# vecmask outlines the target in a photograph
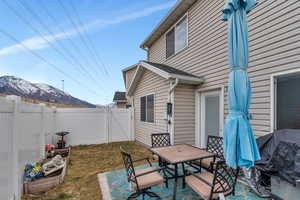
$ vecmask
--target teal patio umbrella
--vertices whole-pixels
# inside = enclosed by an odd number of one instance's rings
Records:
[[[230,71],[228,86],[228,95],[229,113],[226,119],[224,130],[224,156],[228,165],[235,168],[239,166],[250,167],[254,166],[256,160],[260,160],[260,156],[259,152],[250,122],[251,116],[248,111],[252,94],[250,82],[247,72],[249,55],[248,44],[248,32],[247,15],[256,4],[256,0],[227,0],[223,12],[223,20],[228,21],[228,43]]]

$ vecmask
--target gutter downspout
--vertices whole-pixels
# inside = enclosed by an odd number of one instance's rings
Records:
[[[172,103],[173,104],[172,108],[173,106],[172,112],[173,112],[172,116],[171,116],[167,114],[167,132],[169,132],[171,137],[171,143],[173,146],[174,142],[174,119],[173,121],[174,117],[174,93],[173,93],[175,88],[176,88],[179,83],[179,79],[177,78],[176,78],[174,83],[172,84],[171,82],[168,96],[168,103]]]
[[[177,78],[176,77],[175,82],[173,85],[172,84],[169,90],[168,102],[172,101],[171,100],[171,94],[177,86],[179,83],[179,79]]]

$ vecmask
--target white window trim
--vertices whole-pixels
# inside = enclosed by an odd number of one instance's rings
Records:
[[[188,11],[180,18],[166,31],[164,35],[165,47],[166,47],[165,52],[165,56],[166,60],[167,60],[172,58],[183,51],[189,47],[189,13]],[[186,46],[180,50],[176,52],[176,49],[174,49],[174,54],[168,57],[167,56],[167,48],[166,43],[167,39],[167,35],[174,27],[174,34],[176,34],[175,32],[175,28],[180,21],[181,23],[181,20],[185,18],[186,16],[187,22],[187,31]],[[174,37],[174,41],[175,43],[175,39]]]
[[[155,101],[156,97],[155,93],[151,93],[146,95],[140,96],[140,107],[141,105],[141,99],[142,97],[146,97],[146,106],[145,110],[146,114],[146,121],[142,121],[141,118],[141,114],[140,114],[140,118],[139,116],[140,120],[139,121],[143,123],[151,124],[155,124],[156,123],[155,116],[155,112],[156,110],[155,105]],[[153,122],[148,122],[147,119],[147,96],[149,96],[152,95],[154,96],[153,109],[154,114],[153,118]],[[140,109],[140,113],[141,113],[141,111]]]
[[[300,69],[292,69],[294,70],[290,70],[277,73],[271,74],[270,81],[270,96],[271,102],[270,117],[270,131],[268,132],[272,133],[275,130],[276,126],[276,104],[275,106],[276,100],[276,95],[275,84],[274,84],[277,78],[284,75],[290,75],[300,73]]]
[[[225,87],[224,85],[220,85],[218,86],[203,88],[201,88],[195,91],[195,135],[195,144],[197,147],[201,147],[201,145],[200,140],[202,136],[201,135],[202,128],[201,123],[203,120],[201,117],[201,109],[200,111],[201,105],[201,93],[213,91],[220,91],[220,122],[221,136],[223,136],[224,132],[224,125],[225,109],[224,111],[225,101],[224,95],[225,93]]]

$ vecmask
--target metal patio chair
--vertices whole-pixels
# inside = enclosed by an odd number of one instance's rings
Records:
[[[152,133],[151,136],[151,142],[152,148],[159,147],[170,146],[171,144],[170,138],[170,134],[168,133]],[[163,166],[163,162],[157,155],[153,155],[153,158],[158,161],[159,166]]]
[[[235,169],[231,168],[227,166],[224,160],[220,161],[217,161],[215,169],[213,173],[210,172],[196,173],[186,170],[185,173],[185,181],[187,185],[188,185],[202,198],[206,200],[219,199],[219,195],[222,194],[225,196],[231,195],[235,195],[235,187],[239,170],[239,168]]]
[[[152,148],[159,147],[163,147],[172,145],[171,144],[171,142],[170,133],[152,133],[151,136],[151,144]],[[163,166],[164,163],[163,162],[157,155],[153,155],[153,158],[158,161],[158,165],[161,166]]]
[[[213,170],[216,166],[216,161],[223,160],[224,160],[223,149],[223,139],[222,137],[209,135],[207,140],[207,144],[205,149],[207,152],[214,153],[215,155],[215,157],[209,158],[204,159],[195,161],[194,163],[198,164],[200,167],[205,169],[208,171],[212,172]]]
[[[171,145],[170,136],[170,134],[168,133],[153,133],[152,132],[151,137],[152,148],[158,147],[169,146]]]
[[[171,144],[170,133],[152,133],[151,136],[151,144],[152,148],[159,147],[171,146]],[[170,175],[172,176],[173,174],[173,169],[169,167],[168,168],[168,163],[156,155],[153,155],[153,158],[158,161],[158,165],[165,168],[164,174],[166,179],[166,186],[168,189],[168,181],[169,177],[166,174],[166,172]]]
[[[150,162],[148,158],[144,158],[136,160],[132,160],[132,158],[130,154],[125,151],[124,151],[121,146],[120,149],[122,156],[125,168],[126,169],[128,182],[131,184],[135,191],[135,192],[130,195],[127,199],[134,199],[142,195],[142,196],[144,200],[145,195],[159,199],[162,199],[155,193],[150,191],[151,187],[161,184],[165,182],[165,180],[159,173],[162,169],[157,168],[153,166]],[[149,166],[148,168],[140,169],[135,170],[133,163],[137,162],[145,160],[148,162]]]

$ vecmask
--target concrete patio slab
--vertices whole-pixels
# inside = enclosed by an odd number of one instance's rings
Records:
[[[117,170],[105,173],[99,174],[98,175],[99,184],[101,188],[103,200],[115,200],[126,199],[133,191],[130,185],[127,181],[126,173],[124,169],[120,170]],[[244,185],[240,183],[237,183],[236,188],[236,196],[229,196],[224,199],[231,200],[263,200],[253,193]],[[179,181],[177,192],[177,200],[195,200],[200,198],[190,187],[182,188],[181,179]],[[173,181],[169,179],[169,188],[167,188],[163,185],[153,187],[151,190],[161,196],[162,199],[167,200],[171,200],[172,198]],[[140,166],[137,168],[144,168],[147,166]],[[150,198],[145,198],[148,199]]]

